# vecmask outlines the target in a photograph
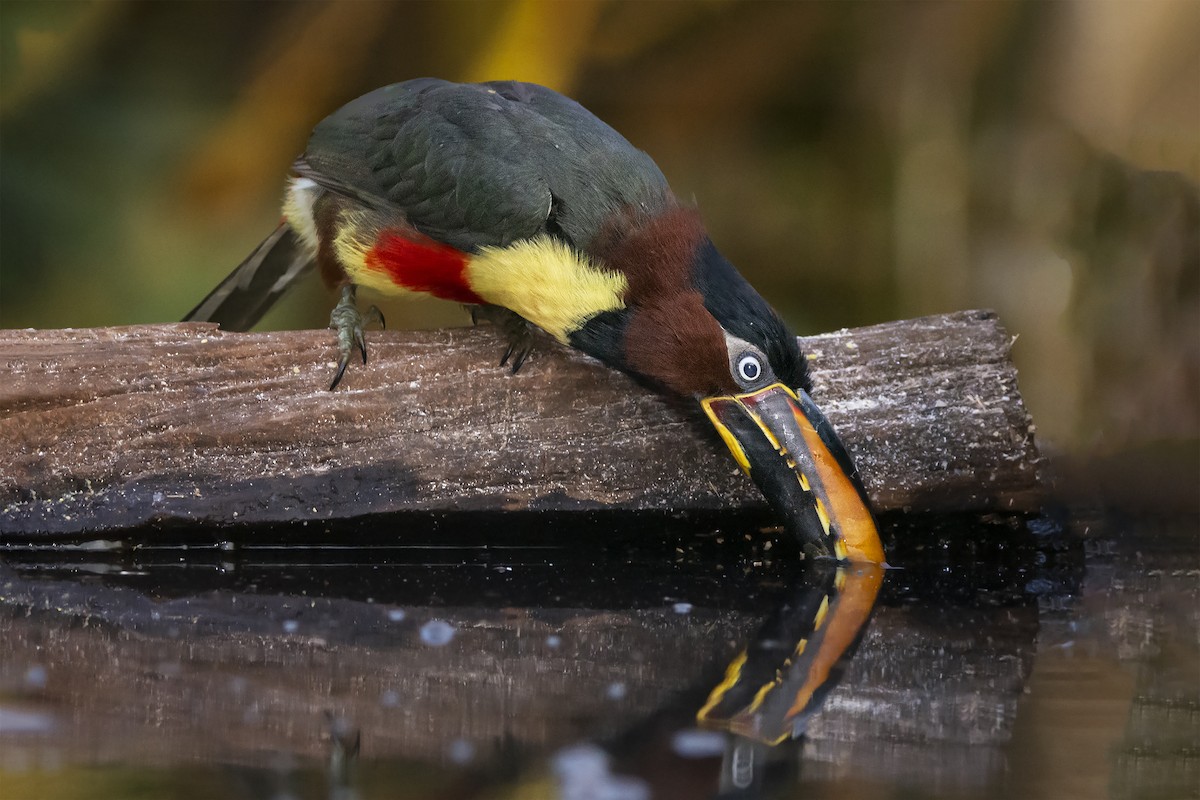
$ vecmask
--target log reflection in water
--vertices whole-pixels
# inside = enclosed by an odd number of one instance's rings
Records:
[[[353,732],[361,732],[362,750],[355,771],[367,786],[383,772],[421,773],[441,786],[478,776],[482,786],[544,780],[557,752],[571,742],[598,742],[611,755],[614,774],[638,775],[654,788],[690,777],[718,781],[723,754],[710,755],[717,733],[696,731],[696,713],[741,647],[758,631],[795,644],[804,632],[778,604],[799,607],[796,564],[767,557],[776,553],[726,529],[723,536],[636,547],[487,550],[484,561],[434,549],[431,565],[396,553],[329,551],[330,565],[303,551],[238,551],[226,565],[182,551],[169,564],[164,553],[76,554],[56,565],[50,552],[9,553],[0,569],[0,677],[7,707],[51,720],[45,736],[0,731],[0,744],[38,764],[50,757],[68,771],[79,765],[122,765],[161,772],[196,763],[268,774],[282,752],[307,771],[330,763],[331,713],[350,753]],[[893,543],[888,554],[907,569],[889,573],[861,648],[799,743],[770,748],[730,736],[759,775],[803,761],[805,776],[848,770],[872,780],[983,786],[997,777],[1035,644],[1038,607],[1026,588],[1031,574],[1057,579],[1052,563],[1033,568],[1038,551],[1005,523],[958,528],[944,542],[971,541],[971,558],[989,566],[956,568]],[[454,635],[438,646],[420,632],[435,619],[449,625]],[[787,719],[797,693],[779,686],[779,719]],[[831,603],[823,624],[832,632],[836,604]],[[811,630],[805,654],[822,651]],[[1003,552],[987,550],[990,529]]]

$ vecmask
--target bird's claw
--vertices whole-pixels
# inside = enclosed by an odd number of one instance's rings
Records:
[[[341,298],[331,313],[330,327],[336,331],[340,358],[335,376],[329,387],[330,392],[340,384],[355,349],[359,350],[364,366],[368,360],[364,329],[368,324],[376,323],[382,328],[386,325],[382,312],[373,304],[365,314],[358,309],[356,303],[356,286],[350,285],[343,288]]]
[[[511,370],[514,374],[518,372],[532,351],[533,347],[533,334],[530,324],[518,314],[506,308],[490,305],[471,305],[467,307],[474,325],[478,325],[480,320],[490,321],[502,331],[508,340],[508,346],[498,365],[503,366],[511,362]]]
[[[512,360],[511,370],[514,375],[519,371],[532,350],[532,342],[527,331],[519,340],[511,339],[508,347],[498,365],[503,366]]]

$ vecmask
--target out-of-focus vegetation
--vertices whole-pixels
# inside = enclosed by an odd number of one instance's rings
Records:
[[[342,103],[380,85],[426,74],[461,80],[512,78],[541,82],[572,95],[656,158],[680,195],[701,205],[716,242],[802,333],[969,307],[995,307],[1015,335],[1025,397],[1046,439],[1087,455],[1165,441],[1195,443],[1200,421],[1200,4],[1192,0],[997,0],[993,2],[647,2],[524,0],[489,2],[5,2],[0,10],[0,325],[41,327],[108,325],[176,320],[249,251],[277,220],[283,178],[314,123]],[[273,326],[323,326],[331,303],[315,279],[266,321]],[[433,302],[386,308],[393,325],[462,324],[459,308]]]

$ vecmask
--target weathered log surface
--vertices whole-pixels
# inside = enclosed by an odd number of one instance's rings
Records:
[[[327,392],[335,348],[329,331],[226,333],[209,324],[173,324],[122,328],[0,331],[0,535],[34,536],[106,532],[176,522],[219,525],[339,519],[396,511],[762,508],[763,500],[737,469],[698,410],[668,401],[578,353],[554,345],[541,346],[517,376],[494,366],[503,345],[487,328],[370,334],[371,364],[353,364],[339,390]],[[876,509],[952,510],[1031,509],[1039,502],[1036,449],[1010,357],[1010,337],[991,312],[970,311],[802,338],[816,382],[814,394],[855,458]]]

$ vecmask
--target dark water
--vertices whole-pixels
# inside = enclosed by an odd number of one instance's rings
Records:
[[[482,517],[380,519],[360,528],[154,532],[138,542],[7,548],[0,572],[0,799],[49,798],[907,798],[1171,798],[1200,797],[1200,529],[1194,517],[1159,520],[1073,517],[897,518],[883,524],[891,565],[854,658],[835,664],[797,729],[769,718],[806,690],[781,660],[775,690],[759,693],[772,676],[771,652],[817,651],[812,615],[822,599],[835,599],[819,574],[798,565],[794,546],[754,521],[740,518]],[[728,704],[766,698],[736,734],[702,727],[696,716],[721,685]],[[732,687],[730,666],[749,645],[752,656]]]

